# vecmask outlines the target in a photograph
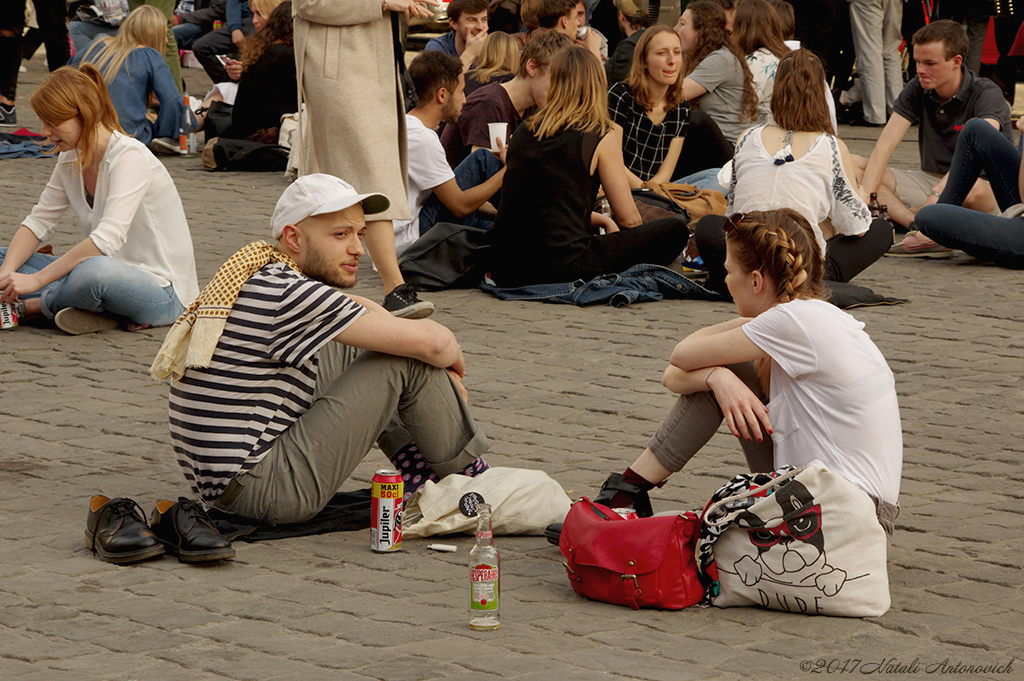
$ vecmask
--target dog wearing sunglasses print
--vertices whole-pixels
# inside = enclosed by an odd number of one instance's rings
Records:
[[[817,588],[826,596],[835,596],[847,580],[846,571],[828,565],[821,524],[821,510],[806,487],[796,480],[791,480],[773,494],[782,509],[783,517],[766,520],[750,512],[743,512],[737,519],[738,525],[747,530],[751,543],[757,548],[757,558],[746,554],[732,566],[744,584],[749,587],[761,581],[788,586]]]

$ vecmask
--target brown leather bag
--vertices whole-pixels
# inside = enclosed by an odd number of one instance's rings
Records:
[[[715,190],[699,189],[689,184],[662,183],[659,185],[647,186],[660,195],[669,199],[689,213],[691,226],[702,217],[709,214],[724,215],[726,211],[726,200],[722,193]]]

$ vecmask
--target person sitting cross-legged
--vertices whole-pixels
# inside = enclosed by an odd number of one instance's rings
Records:
[[[408,197],[411,221],[394,221],[396,253],[400,255],[410,245],[437,222],[451,222],[489,228],[497,210],[487,202],[501,186],[504,175],[503,162],[487,149],[478,150],[465,159],[453,173],[435,129],[441,122],[456,123],[465,101],[462,65],[456,58],[438,51],[424,51],[409,65],[409,73],[417,92],[419,103],[407,114],[408,168]]]
[[[917,74],[905,87],[894,104],[894,110],[868,159],[854,156],[853,161],[861,172],[860,194],[866,202],[872,193],[877,193],[879,202],[886,205],[891,219],[912,232],[891,250],[890,255],[930,257],[948,257],[949,250],[916,233],[913,223],[916,211],[921,207],[936,203],[949,178],[949,172],[957,141],[965,124],[972,118],[982,118],[1009,141],[1011,139],[1010,108],[996,84],[969,71],[962,64],[969,44],[966,33],[960,25],[948,20],[937,20],[918,30],[912,38]],[[914,123],[919,124],[918,139],[921,170],[900,170],[886,167],[891,156]],[[990,186],[986,180],[977,180],[962,205],[986,213],[992,212],[998,208]]]
[[[150,371],[159,379],[171,378],[169,412],[171,442],[187,482],[206,508],[213,507],[260,524],[274,525],[304,522],[320,512],[376,442],[383,443],[396,412],[431,469],[440,477],[472,469],[488,442],[469,414],[462,384],[466,364],[454,333],[434,321],[401,319],[367,299],[340,291],[355,284],[368,215],[387,211],[391,201],[381,193],[360,194],[339,178],[323,174],[302,176],[282,193],[271,220],[274,243],[254,242],[231,257],[169,333]],[[351,347],[363,349],[350,363],[345,358]]]

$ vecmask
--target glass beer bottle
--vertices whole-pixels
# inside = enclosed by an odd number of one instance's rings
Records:
[[[491,519],[491,508],[489,504],[481,504],[478,509],[476,543],[470,553],[469,565],[470,569],[470,595],[469,624],[472,629],[479,630],[497,629],[499,624],[500,578],[500,556],[493,543]]]

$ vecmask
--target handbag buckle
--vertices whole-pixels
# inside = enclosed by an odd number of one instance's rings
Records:
[[[622,577],[624,587],[626,580],[632,580],[634,588],[636,592],[634,596],[639,597],[642,593],[637,581],[637,576],[634,574],[623,574]]]

